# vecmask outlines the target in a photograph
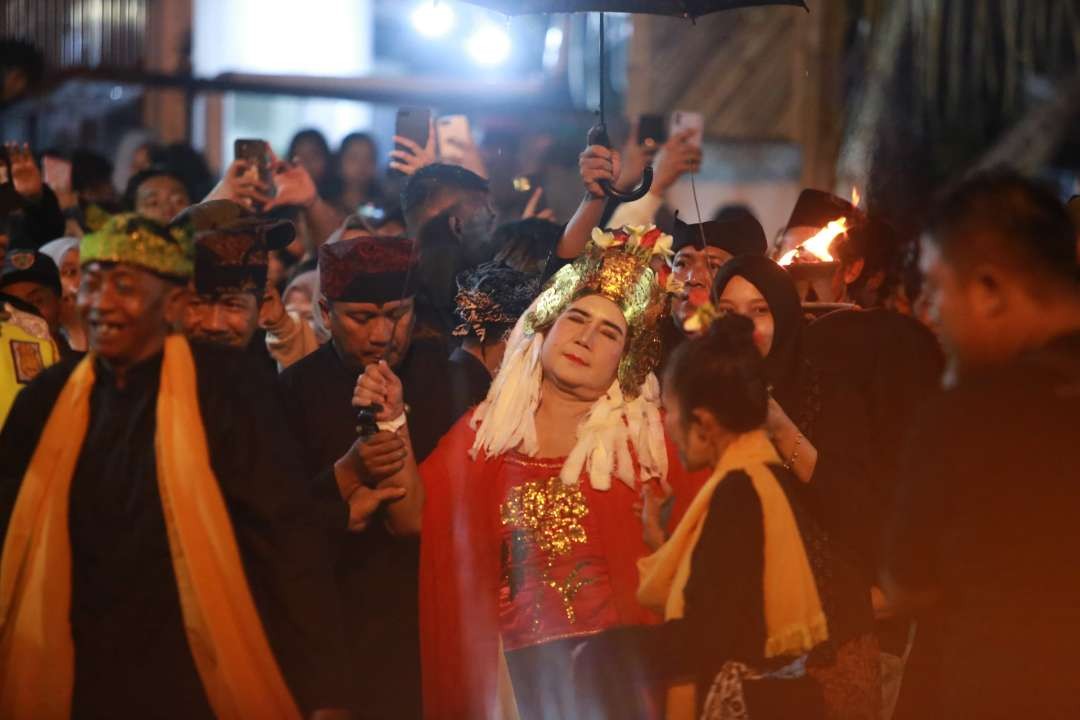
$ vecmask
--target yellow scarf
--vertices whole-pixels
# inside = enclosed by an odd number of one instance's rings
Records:
[[[714,491],[729,471],[742,470],[749,476],[762,505],[764,536],[764,606],[767,638],[765,657],[802,654],[828,638],[827,624],[806,552],[794,515],[782,488],[767,464],[780,464],[775,449],[764,431],[755,431],[737,437],[725,451],[709,479],[698,492],[670,539],[655,553],[639,560],[640,584],[637,597],[644,606],[663,609],[666,620],[681,619],[684,613],[684,590],[690,575],[692,555],[704,526]],[[671,687],[668,693],[667,720],[687,720],[695,715],[696,701],[693,683]]]
[[[221,720],[300,718],[299,712],[276,663],[249,590],[226,506],[211,466],[197,397],[195,367],[188,342],[179,335],[166,339],[157,404],[155,448],[158,483],[189,644],[212,710]],[[53,407],[20,488],[0,560],[0,720],[64,720],[70,716],[74,676],[74,649],[70,626],[71,562],[68,510],[70,484],[88,427],[90,394],[94,383],[94,359],[88,355],[74,370]]]

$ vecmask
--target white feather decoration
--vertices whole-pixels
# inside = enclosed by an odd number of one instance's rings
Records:
[[[588,474],[591,487],[603,491],[610,490],[613,475],[633,490],[638,480],[658,479],[666,481],[668,467],[666,449],[659,409],[659,384],[654,374],[649,373],[636,399],[626,401],[617,378],[605,395],[596,401],[577,429],[576,443],[566,460],[560,473],[561,480],[568,485],[577,485],[584,471]],[[486,398],[474,411],[471,426],[478,431],[470,453],[474,459],[482,452],[491,458],[516,449],[533,457],[538,451],[535,416],[541,398],[542,376],[541,354],[544,340],[544,334],[523,332],[520,321],[509,341],[505,357]],[[641,471],[635,472],[634,454]]]

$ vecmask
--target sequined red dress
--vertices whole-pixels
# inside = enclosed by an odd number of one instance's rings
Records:
[[[476,433],[468,426],[471,414],[460,420],[421,467],[426,497],[421,541],[420,614],[425,718],[499,718],[500,654],[547,646],[569,638],[582,637],[621,625],[654,623],[661,619],[637,604],[637,559],[648,553],[635,505],[638,493],[614,478],[609,491],[594,490],[585,477],[577,487],[566,487],[558,478],[562,460],[536,460],[514,453],[474,460],[468,455]],[[672,478],[677,493],[688,484],[681,476]],[[672,472],[677,472],[678,462],[672,457]]]

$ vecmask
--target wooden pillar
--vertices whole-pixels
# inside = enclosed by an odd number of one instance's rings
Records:
[[[817,0],[811,4],[810,15],[798,24],[798,48],[792,68],[793,73],[795,132],[802,149],[803,160],[801,182],[803,186],[831,190],[836,183],[837,160],[843,136],[846,109],[842,94],[842,70],[844,31],[847,21],[845,4],[829,0]]]
[[[152,72],[176,73],[190,71],[188,49],[192,17],[191,0],[154,0],[147,3],[148,11],[145,69]],[[189,125],[189,102],[184,91],[176,89],[147,89],[143,99],[143,121],[145,126],[156,131],[163,142],[189,141],[191,129]]]

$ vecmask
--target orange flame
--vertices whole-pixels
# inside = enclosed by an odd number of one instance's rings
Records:
[[[830,262],[835,259],[830,252],[830,248],[834,240],[839,236],[846,233],[848,229],[846,217],[841,217],[830,222],[822,229],[797,247],[784,254],[779,260],[779,264],[783,266],[789,265],[797,261],[812,262]]]
[[[853,185],[851,195],[851,204],[856,207],[859,207],[861,200],[861,196],[856,186]]]

